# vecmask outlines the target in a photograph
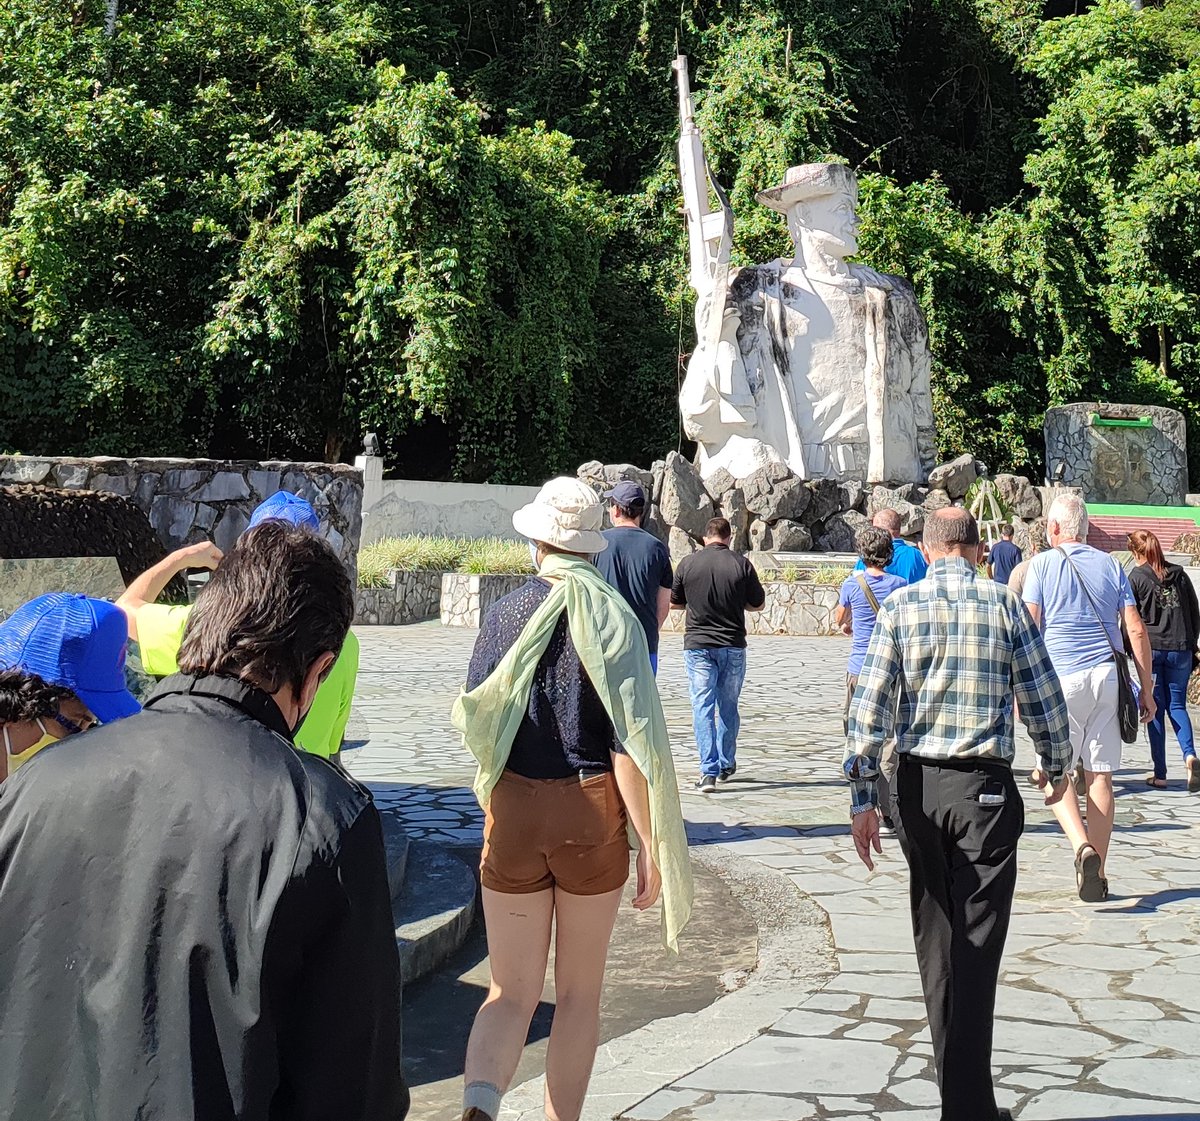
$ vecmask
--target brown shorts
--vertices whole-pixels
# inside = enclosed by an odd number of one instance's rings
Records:
[[[524,894],[556,887],[570,894],[585,896],[602,894],[621,888],[629,876],[629,849],[625,814],[612,773],[552,780],[529,779],[505,770],[492,793],[486,815],[481,866],[482,886],[501,893]]]

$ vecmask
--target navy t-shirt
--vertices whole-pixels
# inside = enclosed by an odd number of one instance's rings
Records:
[[[672,588],[673,574],[669,553],[665,545],[649,532],[635,527],[621,526],[604,531],[603,536],[608,540],[608,547],[594,558],[594,564],[608,583],[618,590],[634,611],[645,630],[650,654],[657,653],[659,646],[659,629],[657,611],[658,590]]]
[[[991,564],[993,577],[996,582],[1006,585],[1013,569],[1024,560],[1022,551],[1013,542],[1002,540],[991,547],[989,554],[989,563]]]

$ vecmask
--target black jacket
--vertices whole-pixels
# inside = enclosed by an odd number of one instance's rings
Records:
[[[276,704],[266,694],[229,678],[176,676],[162,683],[142,714],[51,745],[0,786],[0,1121],[401,1121],[409,1098],[400,1072],[399,973],[380,822],[368,792],[324,760],[297,752]]]
[[[1182,566],[1167,563],[1162,581],[1147,563],[1132,568],[1129,578],[1139,613],[1146,628],[1152,650],[1175,651],[1195,651],[1200,633],[1200,611],[1194,586]]]

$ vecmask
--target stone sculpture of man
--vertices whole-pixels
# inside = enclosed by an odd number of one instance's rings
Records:
[[[935,461],[928,336],[924,319],[910,283],[846,260],[857,251],[857,182],[851,169],[839,163],[810,164],[789,168],[783,184],[758,193],[759,202],[785,215],[794,246],[794,258],[737,269],[727,267],[733,215],[722,197],[722,212],[707,213],[708,181],[684,83],[680,85],[685,131],[679,149],[691,244],[691,281],[697,292],[697,342],[679,398],[686,432],[699,446],[698,466],[706,478],[722,467],[738,478],[769,462],[784,462],[802,478],[856,479],[866,483],[924,482]]]

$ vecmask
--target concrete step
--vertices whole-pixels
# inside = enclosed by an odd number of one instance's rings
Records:
[[[417,841],[408,846],[407,866],[401,891],[393,895],[393,913],[403,981],[407,984],[433,971],[464,943],[475,912],[477,888],[474,870],[440,845]]]
[[[395,825],[392,815],[385,815],[382,819],[384,823],[383,835],[389,888],[391,898],[396,899],[402,891],[406,873],[410,842],[408,836]]]

